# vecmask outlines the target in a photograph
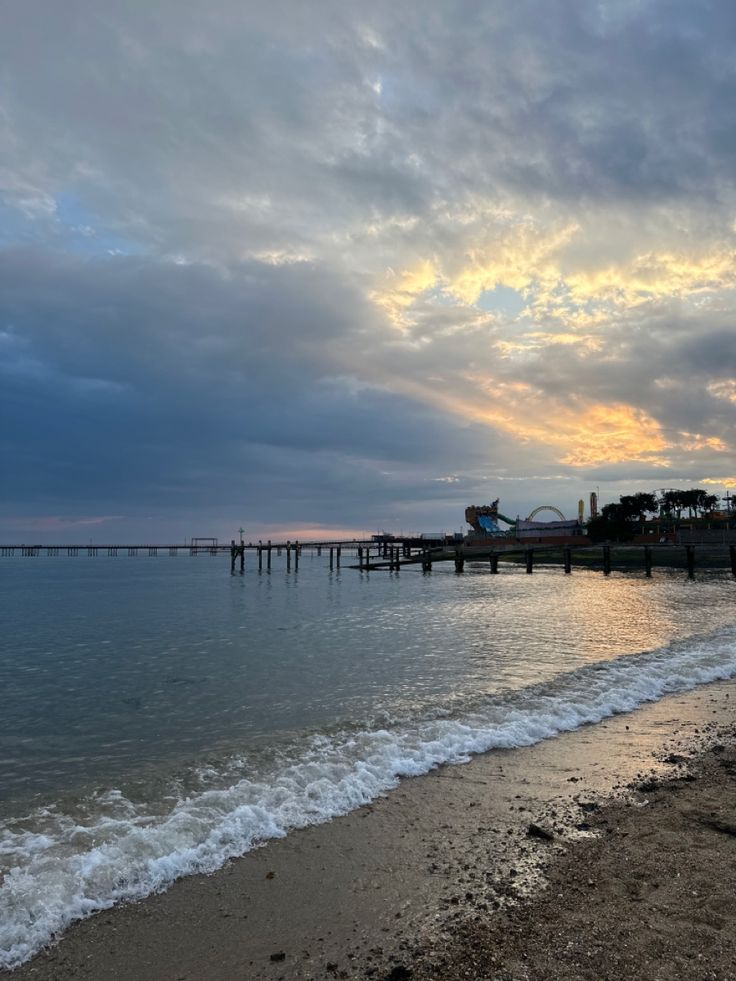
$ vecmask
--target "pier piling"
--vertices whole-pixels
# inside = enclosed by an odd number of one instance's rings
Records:
[[[490,574],[498,574],[498,563],[499,557],[497,553],[493,552],[490,555]]]
[[[647,545],[644,548],[645,573],[647,578],[651,578],[652,574],[652,562],[651,547]]]
[[[695,570],[695,546],[690,544],[685,546],[686,548],[686,557],[688,578],[693,579]]]
[[[571,548],[567,545],[563,550],[564,572],[566,574],[571,574]]]
[[[729,549],[731,568],[732,573],[735,578],[736,576],[736,545],[731,545]]]
[[[526,574],[533,574],[533,564],[534,550],[530,548],[525,550],[526,564]]]
[[[611,549],[610,545],[604,545],[602,551],[603,549],[603,569],[604,575],[609,575],[611,571]]]

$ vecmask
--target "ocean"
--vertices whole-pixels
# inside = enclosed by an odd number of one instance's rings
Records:
[[[20,965],[75,920],[124,900],[164,889],[182,875],[211,871],[258,844],[353,810],[395,787],[400,780],[496,747],[525,746],[682,690],[736,675],[736,583],[724,571],[702,572],[691,582],[679,571],[656,570],[654,578],[540,567],[530,576],[516,566],[491,577],[486,564],[470,565],[458,576],[450,564],[395,573],[328,569],[328,559],[304,552],[297,571],[275,556],[272,572],[258,572],[250,555],[244,576],[229,574],[229,556],[10,557],[0,560],[0,692],[0,968]]]

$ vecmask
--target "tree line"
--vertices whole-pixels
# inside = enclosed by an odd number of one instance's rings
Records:
[[[665,526],[673,525],[680,521],[686,512],[689,519],[707,516],[715,510],[719,503],[719,497],[700,488],[694,488],[687,490],[668,489],[658,497],[653,493],[639,493],[621,496],[618,503],[611,503],[604,506],[599,516],[590,520],[587,528],[588,536],[594,540],[628,540],[635,534],[637,525],[643,525],[651,517],[657,516]]]

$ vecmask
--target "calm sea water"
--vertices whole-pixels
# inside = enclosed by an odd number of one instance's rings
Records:
[[[539,569],[531,577],[516,567],[491,577],[486,566],[471,566],[460,577],[449,567],[399,573],[329,572],[326,559],[304,554],[297,573],[277,558],[272,572],[229,576],[229,557],[17,557],[0,560],[2,623],[0,646],[0,967],[20,963],[74,919],[119,901],[163,888],[181,874],[211,870],[263,840],[344,813],[393,787],[397,780],[493,747],[525,745],[677,691],[736,674],[736,582],[721,573],[688,583],[681,572],[657,572],[655,578]]]

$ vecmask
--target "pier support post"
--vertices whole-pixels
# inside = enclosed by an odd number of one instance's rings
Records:
[[[336,563],[338,568],[340,568],[341,560],[341,546],[337,546],[336,555]]]
[[[534,550],[530,548],[525,551],[526,559],[526,574],[533,574],[533,560]]]
[[[571,548],[567,546],[563,548],[564,574],[571,574]]]
[[[333,570],[334,566],[334,548],[330,546],[329,553],[329,566],[330,570]]]
[[[423,572],[431,572],[432,566],[432,562],[431,553],[429,549],[425,549],[422,554],[422,568]]]
[[[647,578],[651,578],[652,574],[652,564],[651,547],[645,544],[644,549],[645,573]]]
[[[262,571],[263,555],[263,547],[260,543],[257,548],[258,558],[258,567],[260,573]]]
[[[464,556],[462,550],[459,548],[455,548],[455,569],[456,573],[464,573]]]
[[[300,551],[301,551],[301,546],[296,542],[294,549],[294,565],[295,571],[298,571]]]
[[[289,571],[291,567],[291,545],[287,543],[286,549],[287,571]]]
[[[490,554],[490,574],[498,574],[498,554],[494,552]]]
[[[603,569],[604,575],[609,575],[611,570],[611,549],[610,545],[603,545]]]
[[[736,545],[730,545],[729,551],[732,574],[736,577]]]
[[[694,578],[695,558],[695,546],[690,544],[685,546],[686,550],[687,574],[690,579]]]
[[[358,546],[357,552],[358,554],[358,566],[361,571],[363,568],[363,550],[362,546]]]
[[[235,543],[235,540],[231,540],[231,546],[230,550],[231,560],[231,574],[234,574],[235,570],[235,566],[237,551]]]
[[[239,546],[240,568],[241,574],[244,574],[245,564],[245,545],[242,541]]]

